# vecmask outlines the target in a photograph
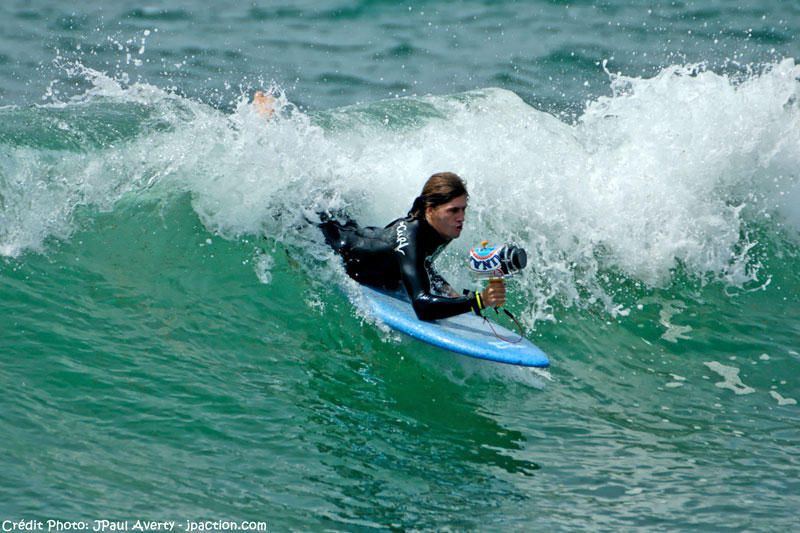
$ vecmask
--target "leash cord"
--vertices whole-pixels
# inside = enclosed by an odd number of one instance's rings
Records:
[[[483,316],[482,317],[485,322],[487,322],[491,330],[495,337],[502,341],[514,344],[521,342],[524,337],[523,333],[523,329],[521,325],[514,315],[509,311],[503,307],[503,310],[508,317],[512,320],[518,329],[519,338],[515,340],[508,339],[498,334],[494,327],[492,323],[487,317]],[[499,315],[499,310],[495,307],[495,312]]]

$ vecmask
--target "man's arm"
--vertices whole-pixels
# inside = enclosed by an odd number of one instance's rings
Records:
[[[409,246],[404,247],[402,253],[397,252],[403,284],[410,298],[417,317],[421,320],[432,320],[445,318],[472,311],[479,308],[477,297],[473,295],[448,297],[434,295],[431,291],[430,280],[424,264],[426,258],[418,256],[416,228],[413,230],[409,231]],[[444,281],[445,285],[453,292],[451,287]]]
[[[432,265],[429,265],[427,269],[432,286],[436,288],[437,293],[449,296],[450,297],[457,297],[461,295],[435,270]]]

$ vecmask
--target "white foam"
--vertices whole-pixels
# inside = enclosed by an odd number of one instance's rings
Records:
[[[718,362],[713,361],[704,363],[708,368],[723,377],[723,381],[715,384],[717,387],[730,390],[738,395],[742,395],[754,393],[755,389],[744,384],[739,377],[740,369],[735,367],[724,365]]]
[[[273,257],[266,253],[259,253],[257,256],[254,267],[257,276],[260,282],[264,284],[271,284],[273,276],[271,271],[274,266],[275,262]]]
[[[384,225],[390,218],[404,215],[428,174],[446,169],[467,179],[472,197],[465,232],[440,259],[440,266],[455,285],[472,285],[462,265],[468,248],[486,238],[494,242],[513,240],[527,248],[531,268],[512,285],[531,304],[519,314],[529,324],[552,318],[554,304],[600,305],[612,316],[630,313],[606,291],[602,273],[612,269],[650,286],[665,286],[679,264],[692,275],[741,286],[758,279],[757,246],[743,230],[746,219],[773,212],[790,220],[800,203],[789,201],[800,182],[800,130],[798,104],[799,67],[788,59],[739,81],[693,66],[672,66],[651,79],[612,76],[613,95],[591,102],[577,124],[567,124],[530,106],[510,91],[492,89],[459,95],[382,102],[310,116],[298,110],[280,92],[275,117],[268,121],[241,98],[232,115],[145,84],[129,84],[86,68],[74,71],[92,85],[81,97],[55,104],[67,109],[99,102],[136,106],[151,111],[138,137],[80,153],[50,154],[17,148],[6,163],[22,181],[20,186],[2,184],[6,205],[1,214],[0,253],[13,256],[27,249],[39,249],[47,236],[68,237],[75,208],[84,204],[109,209],[126,194],[162,196],[182,192],[190,193],[195,211],[209,230],[229,238],[264,233],[288,246],[303,247],[309,257],[325,261],[329,256],[305,218],[314,218],[314,211],[343,209],[364,224]],[[669,325],[667,340],[684,339],[689,331],[662,318]],[[148,120],[157,120],[166,127],[148,128]]]
[[[779,393],[775,391],[770,391],[770,395],[777,401],[779,406],[792,405],[797,405],[797,400],[790,398],[785,398]]]
[[[41,250],[45,240],[51,237],[67,239],[74,229],[74,212],[83,205],[102,210],[112,210],[117,201],[129,193],[146,191],[166,177],[181,172],[188,160],[200,158],[204,151],[200,149],[190,158],[193,146],[189,140],[194,136],[193,121],[200,115],[212,115],[213,110],[145,84],[124,85],[121,81],[79,65],[71,65],[67,73],[92,83],[91,87],[83,94],[41,106],[35,111],[27,111],[47,118],[49,111],[63,117],[54,126],[64,132],[64,147],[36,148],[25,146],[6,147],[0,159],[0,196],[3,200],[0,212],[0,253],[7,256],[16,256],[27,250]],[[168,131],[158,131],[130,138],[108,140],[107,144],[98,146],[91,138],[105,134],[90,130],[94,123],[84,118],[95,112],[102,114],[108,111],[110,105],[123,121],[130,120],[157,121],[169,127]],[[149,117],[139,118],[141,106],[151,111]],[[46,129],[46,119],[42,123],[42,136],[52,135]],[[24,110],[17,110],[16,120],[24,120]],[[100,129],[108,127],[101,121]]]

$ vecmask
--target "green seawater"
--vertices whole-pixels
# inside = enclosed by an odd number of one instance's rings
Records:
[[[192,522],[263,523],[269,531],[795,531],[800,500],[800,121],[800,66],[796,65],[800,10],[790,2],[669,2],[640,7],[621,2],[383,2],[217,3],[214,8],[189,0],[115,6],[97,1],[69,7],[50,1],[0,6],[0,491],[0,526],[20,532],[13,522],[59,520],[92,530],[96,520],[175,521],[180,532]],[[528,249],[529,269],[509,282],[510,308],[523,320],[527,337],[550,355],[551,368],[537,371],[464,358],[405,338],[376,323],[309,219],[323,209],[378,226],[404,214],[427,175],[444,169],[460,173],[471,188],[466,229],[439,259],[439,268],[456,286],[475,287],[465,269],[467,249],[484,239],[514,241]],[[275,116],[264,118],[247,103],[257,87],[277,95]]]

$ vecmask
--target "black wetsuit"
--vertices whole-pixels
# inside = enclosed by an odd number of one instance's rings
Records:
[[[402,284],[406,289],[418,318],[422,320],[432,320],[448,317],[479,309],[474,293],[456,297],[441,296],[441,293],[451,290],[449,285],[433,268],[432,264],[436,256],[449,242],[423,219],[403,218],[392,222],[385,227],[360,227],[352,221],[342,224],[333,220],[325,220],[320,225],[327,243],[343,257],[348,275],[357,281],[366,285],[388,289],[397,289]]]

